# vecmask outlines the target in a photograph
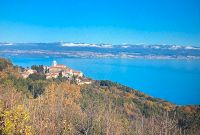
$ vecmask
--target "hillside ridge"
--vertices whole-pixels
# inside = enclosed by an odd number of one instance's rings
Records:
[[[23,68],[13,65],[12,62],[6,59],[0,58],[0,119],[1,123],[0,133],[5,134],[13,133],[48,134],[118,134],[137,135],[148,134],[152,135],[157,134],[182,134],[197,135],[200,133],[199,129],[200,121],[200,105],[195,105],[179,106],[164,100],[158,98],[154,98],[144,93],[129,87],[107,80],[92,80],[92,83],[88,84],[77,85],[76,79],[69,80],[69,78],[61,77],[46,79],[43,75],[43,73],[35,73],[24,79],[21,74]],[[40,124],[45,124],[47,128],[41,128]],[[11,123],[11,125],[6,125],[7,121]],[[15,124],[18,120],[18,126]],[[24,119],[26,115],[28,119]]]

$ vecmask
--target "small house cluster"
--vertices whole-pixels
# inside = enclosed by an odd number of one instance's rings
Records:
[[[36,73],[37,73],[37,71],[32,69],[25,69],[22,73],[23,78],[28,78],[29,76],[30,75]]]
[[[57,78],[59,75],[63,77],[72,78],[70,77],[74,76],[82,78],[83,77],[83,73],[79,71],[74,70],[62,64],[56,64],[58,63],[54,60],[51,67],[47,67],[47,71],[49,71],[45,74],[47,79],[53,78]]]
[[[52,66],[48,67],[49,66],[43,66],[44,70],[44,73],[46,77],[46,79],[56,78],[60,77],[64,77],[68,79],[69,80],[75,79],[76,83],[80,85],[85,84],[90,84],[91,82],[91,80],[90,80],[85,77],[84,76],[82,72],[74,70],[62,64],[56,64],[58,63],[54,60],[52,63]],[[36,73],[37,73],[37,71],[32,69],[25,69],[22,73],[23,78],[25,78],[29,77],[29,75]]]

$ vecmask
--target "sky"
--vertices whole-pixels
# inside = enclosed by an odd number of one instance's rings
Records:
[[[123,44],[127,43],[134,44],[162,44],[185,45],[189,45],[200,46],[200,0],[0,0],[0,42],[55,42],[59,41],[72,42],[101,43],[118,44]]]

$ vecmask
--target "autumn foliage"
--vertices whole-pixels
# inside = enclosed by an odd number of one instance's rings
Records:
[[[198,128],[200,124],[200,106],[177,106],[166,101],[151,97],[143,93],[125,86],[109,81],[96,81],[92,84],[79,86],[72,82],[60,79],[44,80],[46,79],[32,79],[30,78],[24,79],[19,75],[20,68],[14,66],[8,61],[1,63],[4,59],[0,59],[0,134],[5,135],[174,135],[192,135],[199,134],[200,132]]]

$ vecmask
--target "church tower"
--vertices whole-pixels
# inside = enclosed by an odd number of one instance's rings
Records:
[[[56,66],[57,64],[58,63],[54,60],[53,59],[52,66]]]

